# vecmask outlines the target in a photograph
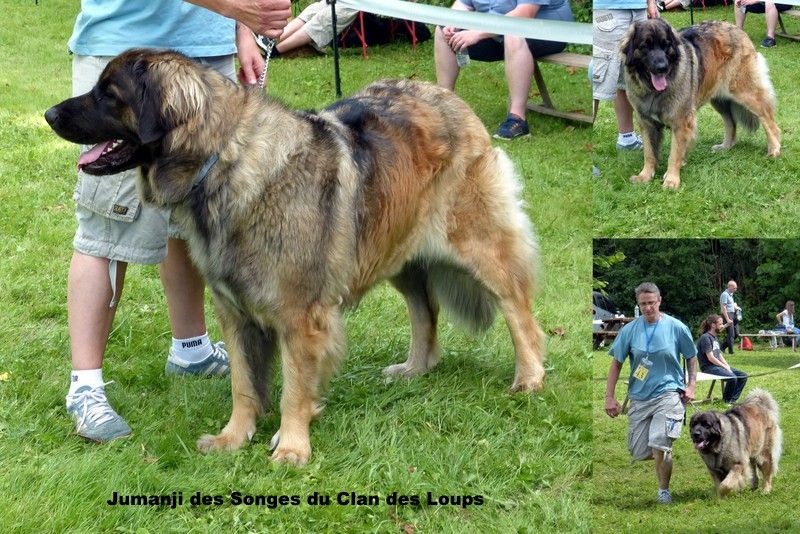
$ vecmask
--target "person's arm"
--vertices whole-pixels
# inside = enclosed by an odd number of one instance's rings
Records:
[[[261,35],[273,38],[280,37],[282,30],[286,25],[291,14],[291,0],[186,0],[189,2],[216,12],[224,16],[237,20]]]
[[[605,398],[605,411],[609,417],[613,418],[619,415],[622,409],[621,406],[615,397],[615,390],[620,374],[622,367],[622,363],[615,358],[612,359],[607,380]]]
[[[256,85],[265,67],[265,61],[256,43],[252,32],[248,27],[237,21],[236,28],[236,41],[237,51],[240,67],[238,73],[239,82],[243,85]]]
[[[660,17],[659,12],[656,4],[656,0],[647,0],[647,17],[650,19],[655,19]]]
[[[685,403],[689,403],[693,401],[695,397],[696,382],[697,376],[697,357],[692,357],[687,359],[687,373],[688,377],[686,389],[681,396],[681,400]]]
[[[727,304],[726,300],[721,297],[720,302],[721,314],[726,324],[728,324],[732,323],[731,319],[729,318],[727,308]]]
[[[454,52],[458,52],[486,38],[492,37],[494,34],[477,30],[461,30],[451,26],[443,28],[443,33],[446,41],[450,47]],[[452,7],[453,10],[468,11],[474,11],[474,8],[456,0]]]
[[[730,371],[729,364],[725,360],[723,356],[720,356],[721,359],[714,357],[713,351],[704,352],[706,357],[710,363],[716,366],[722,367]]]
[[[787,310],[782,310],[784,311],[779,312],[776,316],[777,323],[782,325],[783,323],[783,317],[786,311]]]

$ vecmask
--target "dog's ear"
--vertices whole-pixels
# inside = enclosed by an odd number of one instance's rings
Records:
[[[134,109],[138,124],[138,135],[142,144],[148,144],[162,139],[171,128],[162,110],[162,94],[160,85],[153,75],[146,60],[139,60],[134,63],[132,70],[137,89],[137,97]]]
[[[620,51],[624,59],[625,66],[630,66],[634,64],[635,59],[634,57],[636,49],[637,32],[638,32],[640,23],[636,22],[630,26],[623,39],[621,44]]]

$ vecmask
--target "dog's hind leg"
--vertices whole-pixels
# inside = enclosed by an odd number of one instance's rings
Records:
[[[775,110],[773,102],[768,93],[763,89],[759,89],[754,93],[737,93],[733,95],[734,100],[756,116],[764,127],[768,143],[768,156],[777,157],[780,155],[781,144],[780,139],[780,130],[775,121]]]
[[[263,411],[267,401],[270,367],[273,360],[277,342],[274,330],[261,327],[251,320],[227,309],[226,305],[219,305],[219,299],[215,299],[217,315],[221,325],[231,365],[232,413],[229,421],[218,436],[206,435],[200,437],[196,445],[203,452],[214,450],[236,450],[247,440],[251,439],[255,432],[257,418]]]
[[[712,151],[720,151],[732,148],[736,142],[736,122],[733,116],[731,106],[731,101],[726,99],[711,99],[711,106],[721,115],[724,123],[725,131],[723,143],[712,146]]]
[[[384,369],[383,373],[388,376],[396,376],[413,377],[427,372],[437,364],[440,358],[440,350],[437,340],[437,320],[439,307],[434,296],[428,290],[428,271],[420,264],[410,262],[404,266],[403,270],[390,280],[395,288],[403,294],[407,305],[411,324],[411,344],[406,362],[389,366]]]
[[[344,331],[338,305],[325,305],[316,303],[303,310],[288,310],[281,312],[286,318],[281,335],[283,389],[281,401],[281,424],[277,437],[277,446],[271,457],[273,461],[285,462],[300,466],[306,464],[311,454],[311,448],[309,434],[311,421],[319,411],[321,392],[345,350]]]
[[[496,151],[471,170],[485,176],[472,180],[479,188],[478,192],[462,191],[462,200],[452,218],[460,223],[448,234],[448,239],[464,269],[495,296],[508,326],[516,353],[516,369],[511,391],[537,392],[543,388],[544,376],[543,358],[544,348],[544,334],[531,313],[531,302],[535,281],[535,241],[530,223],[517,200],[519,186],[511,163],[502,151]]]
[[[769,451],[758,456],[755,461],[756,464],[761,473],[764,480],[763,487],[763,492],[767,493],[771,492],[773,479],[775,471],[775,467],[770,453]],[[757,483],[755,483],[752,489],[757,489]],[[754,479],[756,471],[754,467]]]

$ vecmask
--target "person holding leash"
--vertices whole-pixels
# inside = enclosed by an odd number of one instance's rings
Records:
[[[654,459],[659,488],[657,496],[657,503],[667,504],[673,502],[669,487],[672,470],[672,443],[680,436],[685,410],[684,405],[694,399],[697,373],[696,350],[690,329],[678,320],[660,311],[661,298],[659,288],[654,283],[644,282],[635,289],[636,300],[642,315],[622,328],[609,351],[612,358],[606,386],[605,411],[609,417],[617,417],[623,409],[615,397],[615,389],[625,360],[630,359],[631,372],[629,377],[628,396],[631,400],[627,443],[633,461]],[[681,355],[687,363],[689,383],[685,381],[680,359]]]

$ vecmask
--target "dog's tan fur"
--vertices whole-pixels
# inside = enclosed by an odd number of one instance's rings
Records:
[[[141,195],[146,202],[173,208],[174,217],[187,234],[192,256],[210,286],[231,359],[233,402],[232,417],[219,435],[199,438],[200,450],[236,449],[254,434],[265,400],[269,358],[279,344],[284,376],[279,437],[272,459],[302,465],[310,456],[309,423],[318,412],[321,392],[346,349],[341,307],[353,304],[375,283],[388,278],[406,299],[413,328],[407,362],[386,368],[388,376],[413,376],[430,370],[440,358],[436,329],[439,303],[476,328],[489,326],[497,304],[506,318],[516,352],[516,371],[511,391],[537,391],[543,387],[543,335],[530,310],[536,248],[531,226],[520,206],[518,180],[505,153],[492,147],[486,129],[468,106],[451,92],[430,84],[411,81],[381,81],[318,113],[293,111],[255,91],[236,87],[217,74],[177,54],[134,49],[111,61],[95,91],[114,91],[124,110],[117,119],[130,137],[153,141],[157,154],[142,156]],[[60,113],[93,115],[90,124],[110,119],[97,112],[96,97],[60,104]],[[220,157],[201,184],[192,186],[199,168],[213,152]],[[53,126],[67,140],[81,135]],[[131,95],[146,87],[140,102]]]

